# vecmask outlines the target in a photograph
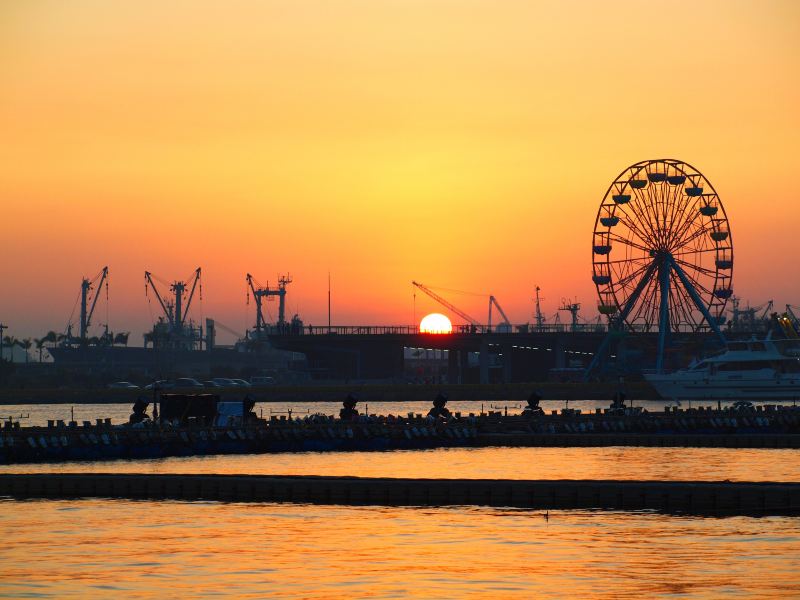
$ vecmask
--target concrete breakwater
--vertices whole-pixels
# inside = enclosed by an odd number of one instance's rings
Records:
[[[422,506],[448,506],[471,505],[541,509],[577,509],[650,510],[706,514],[800,514],[800,483],[782,483],[580,480],[525,480],[376,478],[301,476],[146,474],[43,474],[0,474],[0,495],[18,498],[85,498],[90,497],[144,499],[201,500],[249,502],[282,502],[349,505]]]
[[[680,410],[669,407],[660,413],[627,410],[623,414],[609,410],[586,413],[571,409],[548,415],[525,416],[505,416],[499,413],[455,417],[448,420],[411,415],[404,417],[362,417],[351,422],[317,415],[301,419],[273,418],[269,420],[256,419],[222,427],[213,427],[191,420],[179,426],[168,423],[153,423],[146,425],[112,425],[109,420],[66,424],[62,421],[51,421],[47,427],[22,427],[7,422],[0,432],[0,464],[148,458],[219,454],[353,450],[361,451],[471,446],[664,446],[754,448],[800,448],[800,408],[766,405],[747,412],[699,408]]]
[[[521,384],[364,384],[290,385],[252,386],[246,392],[259,402],[297,403],[304,402],[325,402],[340,403],[342,398],[350,393],[357,393],[364,403],[388,402],[428,401],[437,394],[443,392],[447,393],[451,401],[467,400],[476,401],[521,401],[527,398],[534,387],[549,400],[608,400],[619,390],[619,383],[541,382]],[[0,404],[50,404],[133,403],[138,396],[151,394],[149,390],[133,389],[80,388],[75,387],[64,389],[8,388],[0,389]],[[629,397],[639,400],[658,400],[659,396],[647,382],[627,382],[626,387]],[[226,400],[240,399],[243,393],[241,388],[211,388],[213,392]]]

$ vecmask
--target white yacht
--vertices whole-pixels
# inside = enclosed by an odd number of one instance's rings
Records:
[[[800,354],[797,347],[781,348],[780,343],[767,338],[766,340],[755,340],[730,342],[724,351],[673,373],[663,374],[645,374],[645,378],[651,383],[662,398],[676,400],[787,400],[800,399]]]

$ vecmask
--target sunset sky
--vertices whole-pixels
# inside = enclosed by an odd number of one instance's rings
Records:
[[[131,331],[136,345],[158,309],[145,299],[143,273],[147,269],[164,279],[186,278],[199,265],[204,272],[202,313],[240,332],[255,321],[253,306],[245,306],[245,273],[250,272],[264,284],[290,271],[289,312],[299,312],[307,325],[326,322],[327,275],[332,273],[334,324],[410,324],[413,318],[412,279],[431,285],[496,295],[513,322],[531,321],[533,286],[540,285],[549,317],[564,297],[582,301],[586,318],[596,316],[597,297],[591,279],[591,236],[597,209],[611,180],[628,165],[648,158],[677,158],[693,164],[715,185],[731,220],[735,252],[734,292],[752,303],[800,304],[800,171],[800,2],[535,2],[483,0],[192,1],[8,0],[0,4],[0,234],[2,241],[0,319],[17,338],[65,328],[82,278],[110,266],[110,329]],[[485,300],[451,295],[452,301],[485,320]],[[417,294],[416,317],[440,307]],[[105,322],[104,305],[94,321]]]

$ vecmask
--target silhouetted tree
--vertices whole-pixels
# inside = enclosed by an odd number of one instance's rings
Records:
[[[41,363],[42,361],[42,354],[44,346],[47,340],[45,336],[41,338],[35,339],[35,345],[38,352],[38,362]]]

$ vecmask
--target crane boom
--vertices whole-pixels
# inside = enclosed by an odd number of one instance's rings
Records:
[[[769,300],[764,306],[764,309],[760,317],[760,320],[765,321],[769,318],[769,315],[772,310],[774,305],[773,300]]]
[[[172,319],[171,312],[167,307],[164,301],[159,293],[151,276],[151,272],[145,271],[146,291],[148,286],[152,289],[164,313],[171,321]]]
[[[247,273],[246,279],[254,298],[256,305],[256,330],[259,331],[264,327],[264,321],[262,309],[262,294],[258,293],[254,280],[251,274]]]
[[[497,300],[494,295],[489,295],[489,315],[488,326],[490,330],[492,326],[492,309],[493,305],[495,306],[502,317],[504,324],[510,326],[511,324],[507,316]]]
[[[200,280],[201,274],[201,269],[199,266],[195,271],[192,280],[192,286],[185,308],[178,324],[179,327],[183,325],[189,312],[192,300],[197,286]]]
[[[90,326],[92,317],[100,294],[100,290],[108,275],[108,266],[105,266],[101,272],[99,281],[96,287],[96,291],[94,296],[90,310],[88,311],[85,323],[86,330]]]
[[[479,327],[482,325],[469,315],[459,309],[451,303],[422,284],[412,280],[412,285],[419,289],[440,304],[466,321],[475,326]]]

